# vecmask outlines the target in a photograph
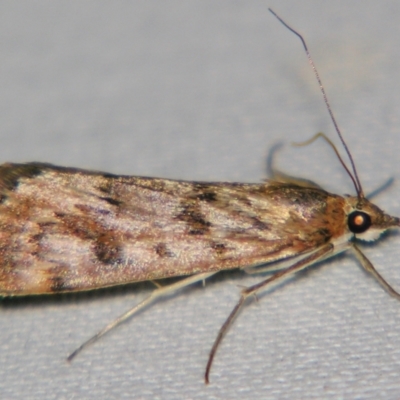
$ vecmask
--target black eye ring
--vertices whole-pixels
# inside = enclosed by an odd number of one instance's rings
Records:
[[[360,211],[354,211],[348,215],[348,226],[351,232],[355,233],[356,234],[362,233],[366,231],[370,228],[371,224],[371,218],[367,213]]]

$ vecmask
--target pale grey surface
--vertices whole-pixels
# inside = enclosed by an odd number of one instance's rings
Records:
[[[265,159],[269,148],[278,141],[305,140],[320,129],[334,137],[333,130],[299,42],[266,11],[269,5],[305,35],[329,94],[339,122],[355,158],[367,193],[392,176],[399,181],[400,38],[399,1],[204,1],[145,1],[127,2],[9,1],[0,5],[0,102],[1,139],[0,156],[1,161],[44,161],[117,173],[209,180],[259,181],[265,177]],[[91,335],[148,293],[152,286],[140,285],[107,294],[9,302],[0,310],[0,397],[18,399],[300,399],[375,398],[395,399],[400,397],[400,304],[385,293],[350,257],[338,257],[247,307],[231,329],[217,355],[208,388],[202,381],[208,353],[218,330],[238,298],[238,286],[258,280],[235,273],[222,276],[152,307],[83,353],[72,365],[66,365],[65,356]],[[284,149],[276,160],[283,170],[315,180],[331,191],[353,193],[351,184],[326,145],[319,143],[305,149]],[[399,236],[392,236],[365,251],[394,287],[400,288]],[[400,215],[400,186],[398,182],[376,199],[380,206],[392,214]]]

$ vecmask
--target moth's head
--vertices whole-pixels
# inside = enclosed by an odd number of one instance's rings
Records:
[[[365,198],[351,197],[345,198],[346,204],[345,210],[347,217],[347,224],[349,231],[353,233],[357,239],[368,241],[372,241],[378,239],[380,235],[388,229],[393,228],[400,227],[400,219],[396,217],[393,217],[385,213],[378,207],[366,199]]]

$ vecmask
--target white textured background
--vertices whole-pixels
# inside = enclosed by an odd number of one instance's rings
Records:
[[[2,1],[0,7],[0,161],[41,161],[119,173],[199,180],[230,180],[258,182],[265,177],[265,160],[269,148],[277,142],[302,141],[321,130],[336,138],[299,40],[282,27],[266,10],[269,5],[305,35],[328,92],[338,120],[354,156],[367,193],[392,176],[398,181],[376,199],[380,206],[394,215],[400,215],[399,155],[400,151],[400,23],[399,1],[338,1],[332,2],[275,0],[217,1],[211,0],[175,1],[148,0],[131,2],[91,1]],[[64,359],[69,352],[148,293],[152,287],[146,284],[92,294],[5,301],[0,310],[0,398],[26,399],[339,399],[398,399],[400,395],[400,305],[365,274],[352,258],[342,256],[326,262],[249,306],[242,313],[226,337],[216,357],[209,387],[202,383],[208,353],[219,328],[238,298],[238,286],[259,280],[237,272],[220,274],[203,288],[198,285],[147,310],[87,350],[69,366]],[[327,145],[320,142],[306,148],[281,150],[277,161],[281,169],[314,180],[330,190],[340,193],[354,193],[351,184]],[[396,288],[400,289],[400,236],[392,235],[364,250],[378,268]]]

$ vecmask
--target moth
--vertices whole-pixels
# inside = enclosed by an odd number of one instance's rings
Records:
[[[142,281],[154,281],[171,277],[184,277],[180,281],[155,289],[149,297],[108,325],[69,356],[69,361],[84,348],[155,300],[193,283],[208,278],[219,271],[243,267],[252,272],[265,272],[272,262],[275,271],[260,282],[241,291],[240,299],[219,332],[209,357],[204,378],[208,384],[211,365],[218,346],[229,327],[248,298],[265,289],[270,285],[333,255],[348,250],[353,252],[362,266],[392,295],[400,300],[400,295],[387,283],[357,246],[354,239],[375,240],[386,230],[399,227],[400,220],[385,213],[364,196],[354,163],[335,121],[319,77],[302,37],[271,11],[283,24],[301,39],[322,90],[327,107],[352,166],[349,170],[331,141],[319,133],[312,140],[322,136],[333,147],[355,186],[356,195],[344,197],[327,192],[315,184],[285,177],[257,184],[237,183],[192,182],[144,177],[123,176],[39,163],[15,164],[8,163],[0,166],[0,296],[37,295],[88,290]]]

